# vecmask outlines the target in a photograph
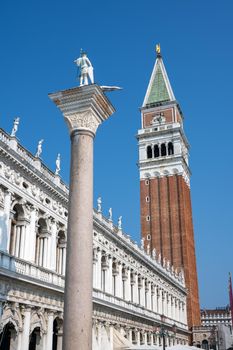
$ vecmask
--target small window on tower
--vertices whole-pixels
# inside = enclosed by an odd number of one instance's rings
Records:
[[[146,218],[146,221],[150,221],[150,217],[149,214]]]
[[[162,143],[164,144],[161,144],[161,156],[166,156],[167,154],[166,144]]]
[[[145,180],[145,185],[149,185],[149,180]]]
[[[152,147],[151,146],[147,146],[147,158],[150,159],[152,158]]]
[[[146,196],[146,202],[149,202],[150,201],[150,197],[148,196]]]
[[[173,155],[174,153],[174,149],[173,144],[174,143],[170,142],[168,144],[168,155]]]
[[[149,234],[147,234],[147,239],[148,241],[151,240],[151,235]]]
[[[159,147],[160,146],[156,145],[154,147],[154,156],[155,158],[159,157]]]

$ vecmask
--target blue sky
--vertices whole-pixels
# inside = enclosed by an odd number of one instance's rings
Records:
[[[108,95],[118,111],[98,129],[95,141],[95,200],[100,194],[103,199],[103,207],[106,214],[111,205],[115,222],[119,215],[123,215],[123,227],[134,239],[138,239],[140,233],[139,210],[139,181],[137,165],[137,143],[135,136],[140,126],[140,110],[155,59],[154,45],[160,41],[164,61],[175,95],[185,115],[185,130],[191,146],[190,159],[192,174],[191,184],[201,307],[223,306],[228,303],[227,280],[229,271],[233,272],[232,191],[232,138],[233,64],[232,27],[233,5],[232,0],[218,1],[171,0],[85,1],[50,1],[8,0],[0,4],[0,126],[10,132],[14,116],[19,115],[21,120],[18,136],[22,144],[34,153],[39,139],[44,138],[42,160],[54,170],[56,154],[60,151],[62,159],[62,176],[67,183],[69,176],[69,134],[60,113],[48,98],[47,93],[76,86],[76,69],[73,61],[79,54],[80,48],[86,49],[95,69],[96,82],[103,85],[112,84],[122,86],[124,90]]]

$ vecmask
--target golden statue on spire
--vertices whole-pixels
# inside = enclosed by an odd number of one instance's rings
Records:
[[[161,54],[161,49],[160,44],[156,44],[156,50],[157,56],[160,56]]]

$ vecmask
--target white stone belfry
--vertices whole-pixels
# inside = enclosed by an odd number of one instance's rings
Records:
[[[114,108],[101,89],[98,85],[93,84],[62,91],[48,95],[62,112],[69,128],[71,140],[71,163],[69,205],[66,275],[64,306],[64,324],[63,349],[92,350],[92,298],[93,238],[93,140],[98,126],[114,112]]]

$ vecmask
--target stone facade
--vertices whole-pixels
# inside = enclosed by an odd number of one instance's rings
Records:
[[[220,307],[213,309],[201,309],[201,326],[193,328],[193,339],[195,346],[197,346],[206,349],[215,349],[224,350],[232,347],[233,343],[232,334],[231,336],[232,325],[231,312],[229,306],[224,307]]]
[[[156,60],[150,81],[141,110],[141,128],[138,132],[140,187],[141,213],[141,233],[146,246],[149,246],[151,251],[155,248],[163,261],[169,261],[175,268],[184,269],[185,280],[188,291],[187,306],[187,312],[189,328],[200,325],[200,312],[194,238],[190,192],[190,171],[188,161],[189,144],[184,133],[183,124],[183,116],[172,89],[160,54]]]
[[[68,188],[63,181],[43,164],[40,159],[35,157],[20,144],[17,139],[0,130],[0,333],[2,343],[0,349],[34,350],[62,350],[64,279],[66,255],[66,244],[68,205]],[[189,335],[187,324],[186,305],[187,294],[182,271],[178,272],[169,262],[165,263],[155,251],[151,254],[144,246],[138,247],[136,243],[111,221],[103,216],[100,211],[93,210],[93,302],[94,306],[93,317],[93,350],[115,349],[116,344],[155,344],[160,345],[162,340],[158,337],[162,319],[167,331],[166,344],[187,344]],[[174,323],[178,329],[174,336],[173,329]]]

